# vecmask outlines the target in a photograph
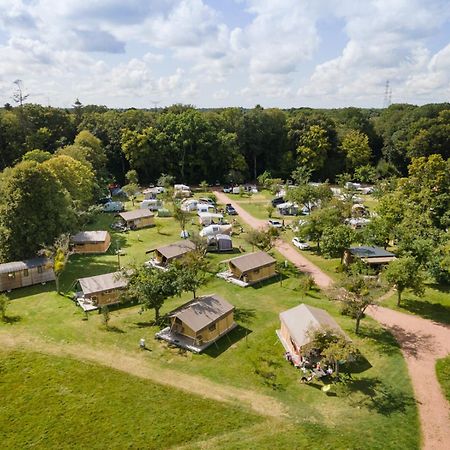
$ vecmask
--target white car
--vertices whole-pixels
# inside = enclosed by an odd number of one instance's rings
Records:
[[[281,221],[277,220],[270,219],[268,222],[269,226],[277,228],[282,228],[283,226]]]
[[[305,250],[310,248],[309,244],[307,242],[301,241],[298,237],[294,237],[292,240],[292,244],[298,248],[302,250]]]

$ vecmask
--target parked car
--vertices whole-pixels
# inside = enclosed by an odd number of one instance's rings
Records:
[[[268,219],[270,220],[268,222],[269,226],[277,228],[282,228],[283,226],[281,221],[272,219]]]
[[[305,250],[310,248],[309,244],[308,243],[301,240],[298,237],[294,237],[292,240],[292,244],[298,248],[302,250]]]
[[[276,207],[277,205],[285,203],[285,199],[282,197],[278,197],[274,198],[271,202],[273,207]]]
[[[215,203],[213,199],[206,197],[202,197],[198,199],[198,202],[201,203],[205,204],[209,204],[213,206],[215,206]]]
[[[123,232],[128,231],[128,229],[126,225],[121,222],[115,222],[110,225],[110,228],[116,231]]]
[[[235,209],[232,205],[233,204],[226,204],[225,208],[225,212],[229,215],[238,215],[237,211]]]
[[[122,202],[112,201],[107,203],[103,206],[103,212],[120,212],[124,211],[124,206]]]
[[[232,193],[232,187],[230,186],[224,186],[222,190],[225,193]]]

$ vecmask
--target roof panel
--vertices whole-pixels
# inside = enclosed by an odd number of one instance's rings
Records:
[[[229,261],[231,263],[242,272],[244,272],[275,263],[277,261],[271,256],[263,251],[259,251],[252,253],[248,254],[234,258]]]

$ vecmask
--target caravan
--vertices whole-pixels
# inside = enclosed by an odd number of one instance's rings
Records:
[[[140,204],[140,209],[148,209],[152,211],[156,211],[162,208],[163,204],[161,200],[155,199],[144,199]]]
[[[203,226],[208,226],[214,224],[223,224],[223,214],[204,212],[200,212],[199,214],[198,212],[199,220],[200,224]]]

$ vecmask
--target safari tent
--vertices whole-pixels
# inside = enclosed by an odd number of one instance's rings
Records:
[[[108,231],[83,231],[71,236],[71,251],[74,253],[84,254],[89,253],[105,253],[109,249],[111,242],[111,237]]]
[[[311,342],[310,335],[310,331],[317,329],[331,329],[337,333],[346,336],[344,332],[333,318],[325,310],[303,304],[297,306],[282,312],[279,315],[281,325],[279,330],[277,330],[277,334],[284,348],[294,356],[302,356],[305,352],[304,346]]]
[[[223,234],[216,234],[218,235],[209,236],[207,237],[208,251],[213,252],[229,252],[233,251],[233,246],[232,239],[230,236]]]
[[[129,229],[133,230],[147,227],[154,226],[154,214],[147,209],[138,209],[132,211],[120,213],[118,215]]]
[[[211,294],[196,298],[174,310],[168,314],[170,321],[170,326],[157,333],[156,337],[167,341],[183,348],[196,352],[200,352],[219,339],[224,335],[237,326],[234,320],[234,306],[215,294]]]
[[[56,280],[51,260],[44,257],[38,257],[33,259],[11,262],[0,264],[0,291],[9,291],[14,289]]]
[[[165,267],[171,262],[184,256],[195,250],[195,245],[192,241],[188,240],[181,240],[174,243],[165,246],[159,247],[154,250],[149,250],[147,253],[154,251],[154,256],[151,261],[151,265],[158,268]]]
[[[251,253],[228,260],[228,267],[232,277],[250,285],[272,277],[276,274],[276,260],[264,251],[256,251],[258,252]]]
[[[77,282],[81,291],[77,293],[76,299],[79,305],[86,311],[93,310],[106,305],[116,304],[120,302],[120,296],[128,285],[128,282],[121,272],[115,272],[91,277],[79,278]]]

